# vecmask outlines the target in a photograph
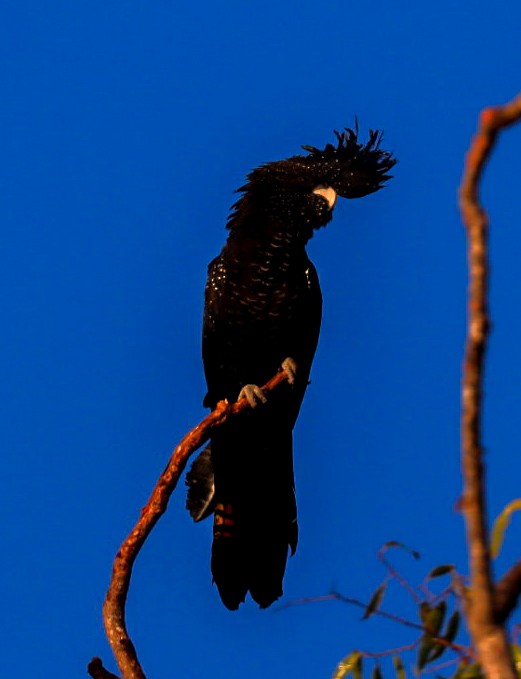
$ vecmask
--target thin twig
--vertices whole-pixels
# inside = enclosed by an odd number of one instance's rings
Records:
[[[494,146],[498,132],[521,117],[521,96],[503,107],[485,109],[481,114],[479,127],[468,152],[460,189],[460,208],[468,239],[469,288],[468,297],[468,325],[462,384],[462,421],[461,426],[462,446],[463,495],[462,508],[466,524],[471,584],[471,596],[467,599],[465,609],[470,632],[486,675],[490,679],[516,679],[505,631],[495,620],[494,589],[491,570],[486,515],[485,479],[481,436],[483,368],[489,329],[488,306],[488,218],[479,201],[479,184],[486,163]]]
[[[387,657],[391,655],[396,655],[414,650],[420,643],[421,637],[415,641],[410,644],[383,651],[378,652],[374,652],[360,651],[360,654],[364,657],[376,659]]]
[[[426,674],[438,672],[442,670],[455,664],[460,662],[460,659],[456,657],[438,664],[434,665],[429,668],[422,668],[422,673]]]
[[[450,649],[456,653],[462,658],[467,659],[472,659],[473,655],[472,650],[468,648],[432,634],[432,631],[423,625],[409,620],[379,608],[373,611],[372,615],[376,615],[392,621],[406,627],[414,629],[424,634],[428,634],[436,642]],[[352,605],[359,608],[367,609],[368,604],[356,599],[345,596],[337,592],[331,592],[330,594],[313,597],[306,597],[290,601],[277,607],[278,611],[297,605],[322,602],[327,601],[338,601]],[[362,652],[363,655],[378,657],[392,654],[395,650],[374,653]],[[421,638],[412,643],[413,647],[421,641]]]
[[[407,581],[394,566],[384,555],[383,549],[378,551],[377,556],[381,562],[385,567],[388,571],[389,575],[397,581],[409,594],[413,600],[416,604],[420,604],[421,600],[421,596],[419,594]]]
[[[103,607],[103,616],[107,637],[112,649],[123,679],[147,679],[138,660],[136,651],[125,626],[125,604],[130,584],[133,564],[146,539],[161,516],[166,511],[169,499],[173,492],[191,454],[209,439],[211,431],[225,422],[231,417],[251,408],[246,398],[240,400],[233,404],[223,401],[219,402],[215,410],[206,417],[183,438],[172,454],[134,528],[122,544],[115,557],[111,581]],[[115,677],[104,669],[99,659],[94,659],[89,665],[88,671],[92,678],[102,679]],[[287,374],[283,370],[276,375],[262,388],[265,394],[269,394],[287,380]]]
[[[331,594],[314,597],[306,597],[290,601],[277,607],[277,611],[297,605],[321,602],[326,601],[338,601],[352,605],[365,610],[367,609],[368,604],[354,598],[348,597],[336,592],[329,593]],[[421,624],[413,622],[401,617],[378,608],[373,611],[373,614],[393,621],[407,627],[412,628],[421,632],[425,632],[425,628]]]

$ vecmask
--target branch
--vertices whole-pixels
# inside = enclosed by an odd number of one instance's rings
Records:
[[[372,615],[376,615],[402,625],[402,626],[414,629],[431,637],[433,641],[450,649],[466,662],[473,661],[473,655],[472,650],[460,644],[457,644],[435,634],[425,625],[415,622],[409,620],[379,608],[372,611]],[[290,601],[286,603],[279,605],[275,611],[279,611],[293,606],[326,601],[339,601],[362,609],[367,610],[368,604],[354,598],[345,596],[337,592],[331,592],[330,594],[313,597],[306,597]],[[404,650],[411,650],[421,642],[422,636],[411,644],[403,647],[391,649],[381,652],[373,652],[359,651],[365,657],[371,657],[375,658],[382,657],[401,652]]]
[[[468,325],[462,384],[462,420],[461,425],[462,447],[463,495],[462,508],[466,525],[471,583],[471,594],[465,606],[469,629],[487,677],[501,679],[514,679],[516,675],[514,671],[506,633],[502,626],[495,621],[494,587],[492,578],[486,521],[485,479],[481,431],[483,369],[489,329],[487,296],[488,290],[488,216],[479,203],[479,183],[499,131],[521,119],[521,96],[503,107],[485,109],[481,114],[479,127],[468,152],[460,189],[460,208],[468,239],[469,284],[468,301]]]
[[[246,397],[231,405],[226,401],[220,401],[215,410],[206,417],[184,437],[173,452],[134,528],[122,544],[115,557],[111,581],[103,607],[103,616],[107,637],[115,657],[123,679],[146,679],[137,657],[135,648],[126,629],[125,620],[125,604],[129,588],[133,564],[146,539],[161,516],[166,511],[169,499],[173,492],[191,454],[210,438],[210,432],[234,416],[250,408]],[[93,679],[112,679],[116,676],[104,669],[100,659],[96,658],[89,663],[88,672]],[[265,394],[270,393],[287,380],[287,374],[283,370],[276,375],[262,388]]]
[[[332,593],[315,597],[305,597],[287,602],[278,606],[277,611],[294,606],[298,605],[328,601],[339,601],[343,603],[349,604],[362,609],[367,610],[368,604],[353,598],[345,596],[337,592]],[[424,626],[418,623],[410,621],[406,619],[378,608],[372,612],[373,614],[393,621],[407,627],[423,632],[425,632]]]

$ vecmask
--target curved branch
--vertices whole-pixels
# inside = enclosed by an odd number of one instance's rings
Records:
[[[103,607],[103,617],[107,636],[123,678],[128,679],[147,679],[138,660],[135,648],[126,629],[125,618],[125,604],[130,584],[133,564],[146,539],[161,516],[166,511],[169,499],[173,492],[191,454],[209,439],[211,430],[221,425],[230,418],[250,408],[246,397],[233,404],[223,401],[219,402],[215,410],[206,417],[184,437],[173,452],[169,461],[158,481],[134,528],[122,544],[115,557],[111,581]],[[92,679],[111,679],[116,676],[106,671],[98,657],[89,662],[88,671]],[[282,370],[270,380],[262,389],[267,395],[287,380],[287,374]]]
[[[462,384],[462,420],[461,425],[462,447],[463,495],[462,508],[466,524],[472,594],[466,600],[466,612],[469,629],[487,677],[502,679],[513,679],[517,676],[514,671],[506,633],[495,617],[495,594],[491,570],[486,517],[485,479],[481,433],[483,368],[489,329],[488,306],[488,216],[479,201],[479,186],[482,174],[500,130],[521,119],[521,95],[512,102],[502,107],[485,109],[481,114],[479,127],[468,152],[460,190],[460,208],[468,239],[469,284],[468,301],[468,325]]]

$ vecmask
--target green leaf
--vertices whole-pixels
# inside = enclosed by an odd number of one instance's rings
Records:
[[[397,679],[407,679],[405,669],[402,661],[400,656],[396,655],[397,656],[393,656],[392,660]]]
[[[454,570],[454,566],[451,564],[447,564],[445,565],[441,565],[432,569],[428,576],[428,579],[436,578],[451,572]]]
[[[379,665],[375,665],[375,666],[372,673],[371,679],[383,679],[383,674],[382,676],[381,670]]]
[[[452,643],[459,629],[460,615],[458,611],[455,611],[451,616],[447,624],[447,627],[445,632],[441,638],[447,642]],[[439,658],[448,648],[449,647],[441,643],[436,643],[434,648],[429,657],[428,662],[430,663]]]
[[[343,679],[351,673],[355,679],[362,679],[362,654],[358,651],[354,651],[343,659],[338,665],[331,679]]]
[[[363,615],[362,619],[367,619],[377,611],[383,599],[384,594],[386,589],[386,584],[381,584],[377,589],[372,596],[370,601]]]
[[[437,659],[441,657],[445,650],[447,650],[447,646],[444,645],[438,642],[434,642],[434,645],[427,662],[430,663]]]
[[[496,519],[492,531],[490,549],[492,558],[495,559],[499,555],[504,539],[505,532],[510,522],[512,513],[521,510],[521,499],[516,499],[507,505]]]
[[[441,601],[441,602],[431,609],[427,616],[424,624],[427,631],[431,636],[438,636],[447,610],[447,605],[445,601]]]
[[[417,560],[421,558],[420,552],[411,548],[404,544],[396,541],[391,540],[385,543],[380,550],[380,552],[384,552],[391,548],[398,548],[402,549],[406,551],[413,556],[413,558]]]
[[[434,648],[435,643],[431,637],[426,634],[423,638],[418,654],[417,663],[417,667],[418,671],[422,670],[425,665],[427,664],[431,650]]]
[[[460,665],[457,670],[455,674],[450,679],[485,679],[482,673],[480,665],[476,663],[474,663],[467,665]]]
[[[484,675],[482,673],[480,665],[477,663],[472,663],[463,668],[462,672],[460,676],[461,679],[483,679]]]
[[[426,665],[434,659],[438,658],[446,648],[432,637],[438,637],[447,609],[446,601],[442,601],[433,608],[426,602],[420,603],[420,615],[425,629],[425,633],[418,653],[417,666],[419,671]]]
[[[515,668],[519,676],[520,674],[521,677],[521,648],[518,644],[513,644],[511,647],[514,663]]]
[[[451,616],[448,622],[447,627],[445,633],[443,637],[447,642],[452,643],[456,637],[459,630],[460,620],[460,615],[458,611],[455,611]]]
[[[419,615],[422,622],[425,626],[425,624],[428,618],[428,616],[431,610],[431,606],[425,601],[420,602],[419,611]]]
[[[361,654],[357,661],[353,670],[353,679],[363,679],[363,657]]]

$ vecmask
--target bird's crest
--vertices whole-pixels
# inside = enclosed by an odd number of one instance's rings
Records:
[[[355,129],[347,128],[342,132],[334,131],[338,141],[337,145],[328,144],[322,150],[312,146],[301,147],[308,152],[307,160],[317,167],[318,172],[321,168],[324,175],[324,182],[334,188],[341,197],[348,198],[356,198],[364,196],[379,190],[392,176],[388,174],[397,161],[393,158],[391,153],[380,149],[380,144],[383,138],[383,132],[376,130],[369,130],[369,140],[364,144],[358,141],[358,122],[355,120]]]

